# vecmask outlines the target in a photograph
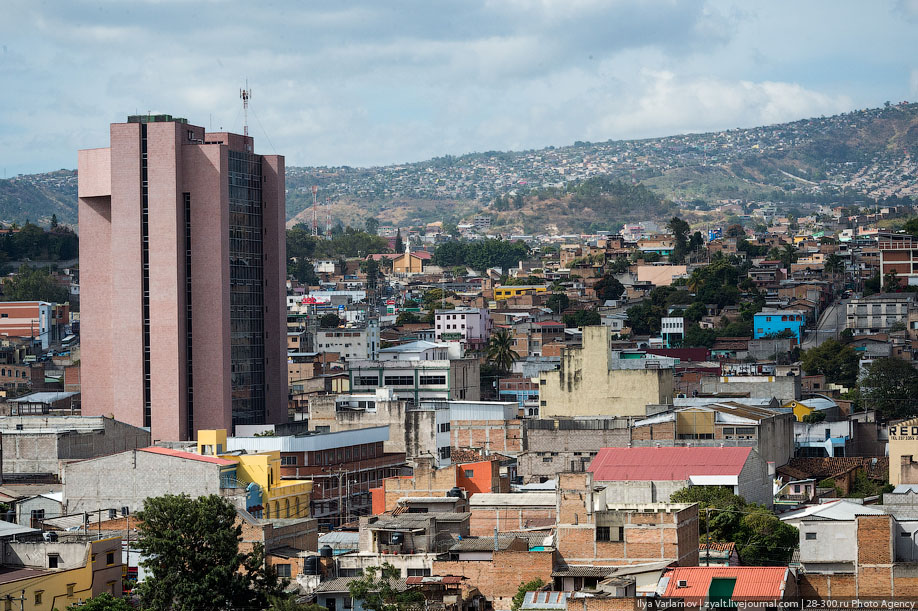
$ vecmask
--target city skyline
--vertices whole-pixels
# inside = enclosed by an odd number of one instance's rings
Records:
[[[905,1],[874,5],[851,3],[772,4],[750,8],[727,0],[704,3],[508,2],[379,5],[360,1],[333,8],[280,3],[267,10],[234,2],[202,4],[176,0],[167,2],[9,3],[0,33],[0,75],[15,89],[0,102],[0,163],[6,175],[75,167],[74,149],[105,145],[105,125],[133,113],[176,112],[212,130],[243,131],[238,91],[247,78],[253,93],[250,130],[270,152],[284,150],[290,165],[373,165],[416,161],[447,154],[562,146],[578,140],[602,141],[746,127],[840,112],[918,97],[918,75],[912,31],[918,17],[918,3]]]

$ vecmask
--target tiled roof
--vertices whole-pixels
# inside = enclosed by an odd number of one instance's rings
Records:
[[[687,480],[692,476],[739,476],[751,452],[751,447],[648,447],[644,448],[602,448],[589,466],[589,471],[593,473],[595,481],[678,481]]]
[[[188,460],[192,460],[225,466],[231,466],[236,464],[234,461],[211,456],[205,456],[193,453],[155,446],[140,449],[139,451],[175,457]]]
[[[767,600],[783,598],[788,572],[787,567],[679,567],[670,571],[663,579],[668,579],[662,598],[682,598],[696,600],[706,599],[713,578],[736,579],[732,597],[733,601],[754,599]],[[686,585],[679,588],[679,583],[684,581]]]
[[[699,543],[699,551],[705,551],[709,548],[713,551],[731,551],[731,552],[735,550],[735,542],[720,543],[718,542],[713,542],[709,543]]]
[[[614,567],[575,566],[564,566],[554,570],[551,575],[553,577],[592,577],[599,578],[609,575],[614,571]]]

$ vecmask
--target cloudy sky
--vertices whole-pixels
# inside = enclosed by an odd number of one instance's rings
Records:
[[[285,154],[289,165],[374,165],[423,160],[433,156],[490,150],[518,150],[590,140],[639,138],[773,123],[918,98],[918,0],[856,2],[828,1],[520,0],[328,0],[324,2],[252,0],[3,0],[0,30],[0,168],[6,175],[76,167],[76,149],[107,146],[108,125],[136,112],[167,112],[208,128],[243,131],[239,89],[247,78],[253,93],[249,123],[259,151]]]

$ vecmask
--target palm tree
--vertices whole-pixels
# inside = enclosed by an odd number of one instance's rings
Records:
[[[510,334],[509,330],[501,328],[489,338],[487,350],[487,361],[504,371],[509,371],[515,361],[519,359],[519,354],[512,347],[513,340]]]

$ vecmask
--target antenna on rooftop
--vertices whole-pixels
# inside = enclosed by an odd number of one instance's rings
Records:
[[[318,185],[312,185],[313,203],[313,223],[312,234],[314,237],[318,237],[318,210],[317,197]]]
[[[251,90],[248,86],[247,79],[246,80],[244,89],[240,89],[240,97],[243,101],[244,121],[244,136],[248,136],[248,124],[247,120],[248,106],[248,102],[251,96]]]

